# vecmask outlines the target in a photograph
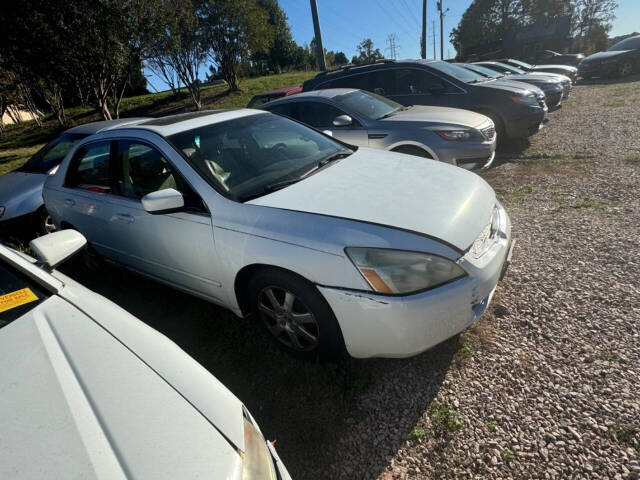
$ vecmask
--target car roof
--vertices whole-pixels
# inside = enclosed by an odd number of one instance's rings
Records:
[[[242,108],[243,109],[207,110],[172,115],[151,119],[145,119],[142,121],[119,126],[110,130],[127,129],[141,129],[150,130],[163,136],[167,136],[171,135],[203,126],[258,114],[267,114],[268,112],[258,110]]]
[[[92,122],[73,127],[64,133],[70,133],[85,134],[89,135],[115,128],[135,124],[147,120],[147,117],[135,117],[133,118],[126,118],[110,120]]]
[[[254,98],[259,98],[276,94],[283,93],[287,93],[293,90],[302,89],[301,85],[292,85],[294,86],[289,86],[283,87],[269,91],[261,93],[254,95],[253,99]]]

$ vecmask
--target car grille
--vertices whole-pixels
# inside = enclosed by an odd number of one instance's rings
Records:
[[[483,135],[486,140],[493,140],[495,136],[496,132],[495,128],[496,127],[493,126],[482,129],[481,131]]]

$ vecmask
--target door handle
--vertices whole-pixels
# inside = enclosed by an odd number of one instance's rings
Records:
[[[119,220],[124,221],[128,223],[132,223],[134,222],[134,218],[132,215],[124,213],[118,213],[114,216]]]
[[[66,198],[64,201],[64,202],[67,206],[71,206],[75,205],[75,201],[69,198]]]

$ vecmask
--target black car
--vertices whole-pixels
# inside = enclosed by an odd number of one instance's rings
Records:
[[[541,64],[568,65],[577,67],[581,61],[585,58],[585,55],[581,53],[576,54],[560,53],[550,50],[543,50],[534,55],[530,62],[537,64]]]
[[[547,109],[542,91],[535,86],[490,79],[456,65],[442,61],[410,60],[397,61],[387,60],[382,62],[361,66],[347,66],[333,71],[323,72],[303,83],[303,91],[333,88],[353,88],[370,91],[387,97],[405,106],[416,105],[427,105],[460,108],[474,111],[490,117],[494,122],[499,138],[524,138],[536,133],[544,121]]]
[[[579,65],[579,73],[583,78],[588,79],[595,77],[622,77],[627,76],[635,72],[640,72],[640,35],[638,36],[630,37],[615,44],[603,52],[596,53],[585,58]]]

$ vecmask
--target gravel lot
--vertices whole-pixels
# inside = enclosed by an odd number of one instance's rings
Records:
[[[550,123],[526,145],[501,154],[496,167],[484,174],[510,212],[518,241],[510,271],[499,288],[489,312],[469,330],[422,355],[406,360],[345,361],[339,365],[314,365],[297,363],[274,347],[256,325],[206,303],[122,271],[110,271],[98,278],[72,262],[64,270],[172,338],[238,395],[257,418],[268,438],[277,438],[277,448],[295,479],[547,478],[638,478],[640,473],[640,200],[640,77],[626,83],[578,85],[563,109],[552,114]]]

